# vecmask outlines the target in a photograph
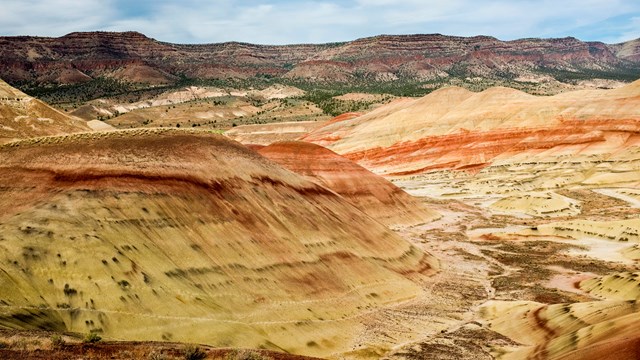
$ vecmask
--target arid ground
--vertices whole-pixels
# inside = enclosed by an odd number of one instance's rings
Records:
[[[552,96],[537,96],[502,86],[475,92],[459,87],[445,87],[420,98],[353,92],[337,95],[278,85],[256,90],[189,86],[177,91],[162,91],[146,99],[123,98],[93,99],[73,109],[55,108],[0,81],[0,358],[182,359],[186,358],[281,359],[308,357],[362,359],[634,359],[640,355],[640,80],[607,89],[568,91]],[[316,62],[294,69],[309,72]]]

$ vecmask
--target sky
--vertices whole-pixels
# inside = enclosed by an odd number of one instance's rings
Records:
[[[636,0],[351,0],[344,1],[330,0],[138,0],[3,0],[0,9],[0,35],[61,36],[74,31],[137,31],[158,40],[176,43],[209,43],[236,41],[264,44],[321,43],[344,41],[383,34],[422,34],[437,33],[462,36],[487,35],[503,40],[536,37],[561,37],[572,36],[585,41],[622,42],[640,37],[640,1]]]

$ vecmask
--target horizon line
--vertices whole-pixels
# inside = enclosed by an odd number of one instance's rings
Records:
[[[254,43],[243,41],[230,40],[221,42],[185,43],[177,43],[160,40],[149,36],[139,31],[134,30],[120,31],[98,30],[93,30],[89,31],[75,31],[59,36],[27,35],[0,35],[0,38],[30,38],[53,39],[60,39],[77,34],[138,34],[148,39],[167,44],[192,46],[207,45],[234,44],[241,44],[263,46],[293,46],[316,45],[322,45],[343,44],[362,40],[373,39],[380,37],[400,37],[423,36],[440,36],[450,38],[472,39],[475,38],[487,38],[502,42],[514,42],[526,40],[554,40],[571,39],[586,43],[599,43],[607,45],[618,45],[640,40],[640,37],[626,41],[615,43],[608,43],[596,40],[583,40],[574,36],[554,37],[527,37],[508,40],[503,40],[491,35],[482,35],[482,34],[470,36],[450,35],[439,33],[423,33],[401,34],[380,34],[369,36],[361,37],[349,40],[327,42],[309,43],[266,44],[262,43]]]

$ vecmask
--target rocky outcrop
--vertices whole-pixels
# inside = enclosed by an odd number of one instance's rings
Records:
[[[76,83],[92,77],[113,77],[124,80],[141,83],[159,83],[175,81],[180,76],[195,78],[220,78],[235,77],[242,78],[265,74],[273,76],[285,74],[290,67],[329,45],[264,46],[241,43],[230,43],[199,45],[179,45],[160,42],[135,32],[114,33],[104,32],[92,32],[88,33],[73,33],[57,38],[21,37],[0,37],[0,76],[11,82],[60,83]],[[132,68],[144,68],[148,76],[142,77],[141,71],[126,71]],[[74,78],[62,77],[68,73],[82,74]]]
[[[445,77],[463,78],[469,76],[510,79],[533,74],[556,75],[555,71],[566,71],[588,78],[598,78],[597,72],[629,76],[629,71],[638,73],[637,41],[622,44],[610,45],[597,42],[584,42],[574,38],[503,41],[488,36],[460,37],[440,35],[383,35],[342,43],[271,46],[232,42],[215,44],[183,45],[160,42],[135,32],[114,33],[104,32],[73,33],[57,38],[23,37],[0,37],[0,76],[11,83],[50,84],[63,84],[84,82],[97,77],[110,77],[140,83],[158,84],[175,82],[180,77],[199,79],[234,78],[247,78],[256,76],[283,77],[325,82],[410,80],[421,81]]]

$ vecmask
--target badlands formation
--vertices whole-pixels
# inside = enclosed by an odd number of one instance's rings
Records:
[[[97,333],[109,341],[154,341],[199,343],[226,349],[249,348],[325,358],[454,359],[634,359],[640,352],[640,264],[640,81],[617,89],[570,92],[550,97],[537,97],[507,88],[493,88],[476,93],[459,88],[443,88],[419,99],[400,98],[364,114],[352,113],[328,121],[236,127],[225,136],[207,131],[156,128],[68,134],[89,129],[76,118],[37,115],[41,108],[24,107],[16,114],[14,102],[40,104],[11,89],[5,91],[10,110],[3,110],[2,126],[11,128],[0,150],[0,358],[24,355],[20,342],[2,334],[9,330]],[[151,359],[151,353],[138,347],[135,353]]]
[[[472,254],[466,256],[481,269],[486,265],[486,277],[491,283],[487,302],[478,306],[478,324],[513,341],[493,348],[491,355],[507,359],[542,358],[599,359],[605,355],[623,359],[637,356],[640,342],[637,331],[640,326],[638,308],[638,247],[640,229],[638,191],[640,175],[640,81],[619,89],[571,92],[551,97],[536,97],[507,88],[493,88],[480,93],[472,93],[459,88],[441,89],[419,100],[402,100],[357,118],[327,125],[302,138],[326,146],[376,172],[391,176],[395,183],[414,195],[436,197],[443,217],[438,228],[443,234],[425,233],[427,239],[440,238],[441,245],[433,244],[425,248],[440,247],[452,236],[462,240],[457,246]]]
[[[304,142],[286,141],[275,143],[257,150],[260,154],[290,170],[318,183],[342,196],[358,208],[379,221],[388,225],[412,225],[432,221],[439,215],[428,209],[420,202],[387,180],[370,172],[364,168],[337,154],[321,146]]]
[[[280,141],[293,141],[305,135],[323,125],[325,122],[309,121],[300,121],[296,122],[281,122],[264,124],[246,125],[235,127],[225,132],[225,135],[244,144],[260,145],[265,146]]]
[[[0,144],[15,139],[38,136],[64,134],[73,132],[88,131],[89,129],[85,122],[80,119],[69,116],[60,111],[53,108],[39,100],[29,96],[0,80]]]
[[[223,347],[263,348],[300,354],[324,356],[365,348],[383,334],[368,334],[365,323],[394,307],[426,297],[422,282],[437,270],[436,260],[385,227],[330,190],[278,166],[237,143],[220,135],[172,130],[135,130],[28,139],[4,145],[0,150],[0,240],[1,286],[0,326],[21,329],[41,329],[84,333],[94,331],[112,340],[166,340],[201,343]]]
[[[402,99],[357,118],[331,124],[309,134],[303,140],[320,144],[348,157],[377,172],[392,175],[402,175],[422,173],[435,169],[478,170],[503,161],[514,162],[514,157],[577,156],[608,152],[634,145],[638,128],[638,98],[640,94],[640,80],[616,90],[589,90],[570,92],[550,97],[535,96],[507,88],[493,88],[477,93],[456,87],[440,89],[418,100]]]
[[[618,89],[570,92],[550,97],[536,97],[509,88],[493,88],[476,94],[460,88],[445,88],[419,99],[400,99],[363,115],[330,121],[298,139],[322,145],[374,172],[382,174],[405,191],[421,199],[442,217],[429,223],[397,228],[397,232],[441,260],[441,272],[431,278],[431,296],[448,305],[440,309],[440,318],[456,319],[449,311],[455,309],[461,313],[453,323],[414,342],[390,348],[386,356],[394,358],[446,358],[450,357],[515,359],[532,358],[571,359],[636,358],[640,348],[639,323],[640,229],[640,80]],[[450,293],[442,291],[443,281],[456,285]],[[288,163],[295,162],[296,156],[289,156]]]
[[[337,43],[270,46],[233,42],[210,44],[174,44],[158,41],[136,32],[75,32],[56,38],[17,36],[0,38],[0,77],[13,84],[29,87],[46,85],[102,83],[106,79],[147,86],[162,86],[188,81],[231,79],[254,80],[267,77],[281,81],[297,81],[320,85],[353,84],[365,89],[378,86],[419,84],[428,86],[458,83],[476,86],[475,82],[513,85],[540,93],[556,93],[564,89],[615,83],[606,79],[634,79],[639,75],[638,39],[618,44],[581,41],[575,38],[525,39],[506,41],[487,36],[461,37],[437,34],[383,35]],[[569,83],[576,78],[580,83]]]

